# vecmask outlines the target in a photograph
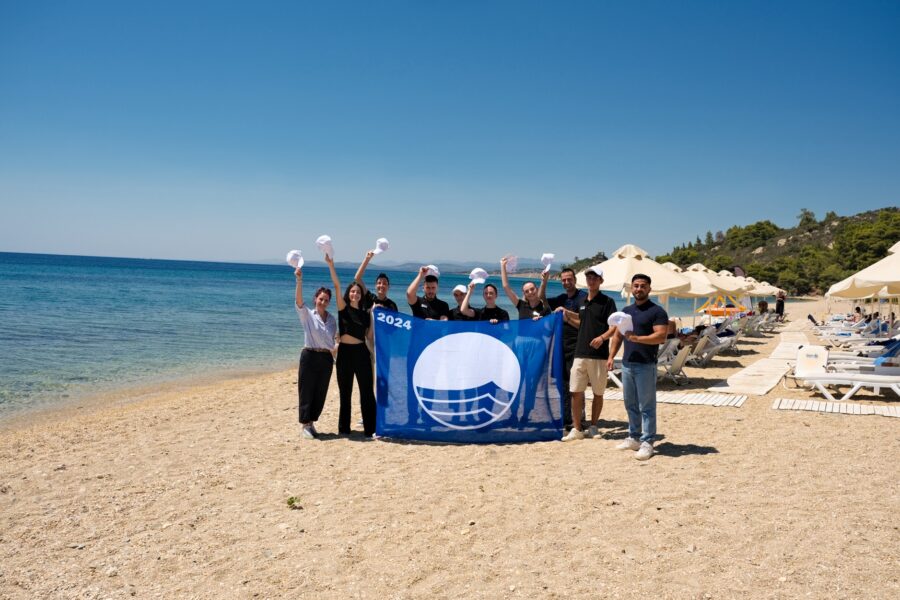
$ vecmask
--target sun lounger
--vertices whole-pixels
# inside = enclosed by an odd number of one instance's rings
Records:
[[[658,367],[663,368],[658,373],[658,379],[667,378],[677,385],[684,383],[689,383],[690,381],[683,369],[687,360],[691,353],[690,346],[685,346],[678,351],[670,362],[666,363],[658,363]]]
[[[679,342],[678,338],[673,338],[660,345],[658,352],[658,366],[671,363],[675,357]],[[622,388],[621,373],[622,361],[618,358],[614,360],[614,365],[612,370],[608,372],[608,377],[617,387]]]
[[[886,375],[869,373],[828,370],[828,350],[822,346],[811,345],[799,348],[793,376],[798,382],[816,389],[831,401],[837,401],[826,386],[850,386],[850,390],[841,397],[840,401],[850,400],[858,390],[864,387],[871,387],[877,395],[884,388],[892,389],[900,397],[900,375]]]

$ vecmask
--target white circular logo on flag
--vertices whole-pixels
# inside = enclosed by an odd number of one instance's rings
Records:
[[[516,356],[510,348],[495,338],[479,333],[467,332],[444,336],[428,345],[418,358],[413,371],[413,387],[420,406],[427,414],[440,423],[453,429],[478,429],[497,421],[506,414],[516,397],[521,382],[521,369]]]

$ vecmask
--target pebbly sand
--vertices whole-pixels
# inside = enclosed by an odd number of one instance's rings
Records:
[[[774,397],[821,398],[812,393],[775,388],[765,397],[753,396],[740,408],[660,404],[658,454],[645,464],[614,448],[627,427],[622,402],[608,400],[602,414],[602,438],[572,443],[466,446],[364,441],[362,435],[303,442],[298,436],[295,370],[142,396],[130,402],[106,402],[85,410],[65,410],[4,424],[0,430],[0,598],[570,598],[897,598],[900,594],[899,418],[771,410]],[[778,342],[778,333],[740,343],[741,356],[720,356],[706,369],[687,369],[694,382],[681,390],[705,388],[769,353]],[[336,432],[338,387],[333,382],[319,430]],[[821,304],[788,305],[794,320],[823,312]],[[896,405],[898,399],[888,391],[882,399],[866,393],[857,401]],[[286,500],[293,495],[302,508],[290,509]]]

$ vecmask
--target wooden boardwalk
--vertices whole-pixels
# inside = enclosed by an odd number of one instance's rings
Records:
[[[900,405],[875,405],[861,404],[850,401],[846,402],[836,402],[816,400],[776,398],[773,403],[771,409],[778,410],[813,411],[823,413],[831,413],[857,415],[876,415],[900,418]]]
[[[781,341],[770,357],[759,360],[731,376],[724,382],[715,385],[708,388],[711,392],[735,394],[757,395],[762,396],[768,393],[790,369],[795,360],[799,346],[809,344],[806,334],[801,331],[784,331],[780,333]]]
[[[719,407],[722,406],[740,408],[747,399],[747,395],[739,395],[716,393],[703,392],[695,393],[688,393],[664,391],[657,391],[657,403],[702,405]],[[614,389],[608,389],[604,394],[604,400],[623,400],[623,390]],[[590,390],[586,393],[590,398]]]

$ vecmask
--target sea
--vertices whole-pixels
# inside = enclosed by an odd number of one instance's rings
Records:
[[[157,384],[206,380],[251,372],[271,372],[296,366],[304,334],[293,307],[295,279],[290,265],[274,265],[13,253],[0,253],[0,418],[25,410],[54,407],[88,396]],[[406,313],[405,290],[416,273],[383,269],[371,263],[364,279],[372,290],[378,272],[387,272],[392,284],[389,295]],[[332,286],[327,267],[304,267],[304,288],[308,297],[318,286]],[[442,274],[439,295],[453,306],[451,290],[455,285],[468,283],[468,274]],[[689,316],[692,311],[692,300],[670,299],[669,312],[674,316]],[[356,269],[337,269],[343,284],[351,281]],[[497,303],[515,316],[515,312],[502,290]],[[563,293],[559,281],[548,283],[548,296]],[[489,280],[499,287],[499,275]]]

